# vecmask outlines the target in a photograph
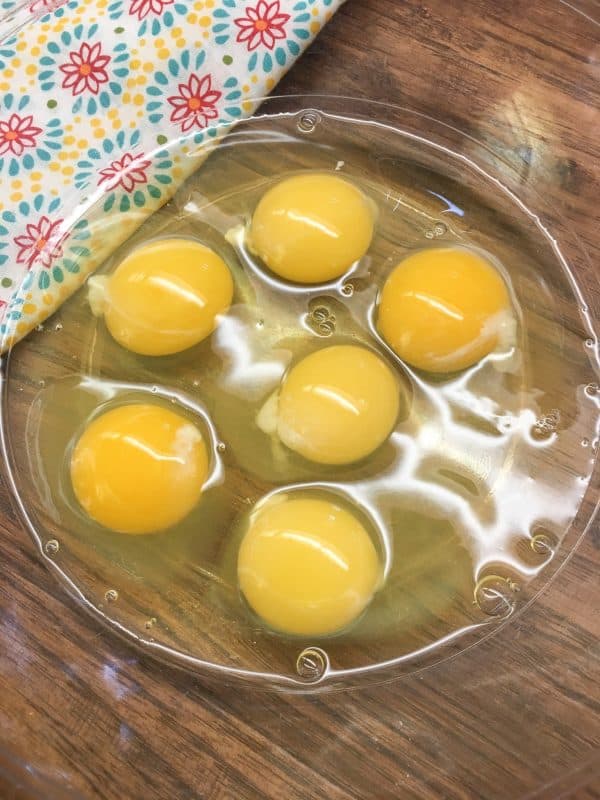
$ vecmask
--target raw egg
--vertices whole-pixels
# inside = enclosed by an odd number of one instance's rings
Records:
[[[87,426],[75,445],[70,462],[71,481],[76,498],[87,514],[100,525],[115,531],[132,534],[144,534],[163,530],[176,524],[188,514],[199,501],[209,468],[209,460],[202,433],[188,418],[155,404],[130,404],[114,408],[101,414]]]
[[[108,329],[115,340],[128,349],[138,354],[156,356],[177,353],[199,343],[215,329],[218,315],[225,313],[230,306],[233,294],[233,281],[229,270],[223,259],[205,245],[190,239],[173,238],[156,240],[135,250],[121,262],[111,276],[90,278],[90,302],[95,313],[103,314]]]
[[[377,552],[368,531],[355,515],[343,507],[337,499],[312,498],[285,494],[271,499],[252,513],[238,555],[238,575],[240,588],[250,607],[270,627],[287,634],[316,636],[332,634],[346,627],[357,618],[369,603],[380,582],[381,568]]]
[[[499,347],[506,348],[513,343],[515,321],[507,285],[494,265],[478,252],[460,247],[426,249],[408,256],[390,274],[382,290],[378,306],[377,330],[399,357],[414,367],[431,372],[444,373],[468,368]]]
[[[283,180],[265,193],[255,210],[250,227],[248,244],[251,251],[258,255],[269,269],[280,277],[296,283],[307,284],[327,282],[343,275],[368,249],[372,238],[374,225],[374,205],[355,185],[333,174],[310,173],[291,177]]]
[[[305,357],[288,371],[278,393],[267,402],[259,414],[257,421],[263,431],[276,434],[286,446],[308,459],[325,464],[347,464],[366,457],[384,442],[394,427],[399,414],[402,392],[398,378],[384,359],[365,347],[352,345],[336,345],[319,350]]]

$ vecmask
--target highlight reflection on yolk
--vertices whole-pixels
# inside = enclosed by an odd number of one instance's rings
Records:
[[[351,345],[338,345],[319,350],[304,358],[292,368],[284,379],[277,402],[276,421],[272,427],[285,445],[306,458],[323,464],[344,464],[354,462],[368,455],[383,443],[395,425],[399,412],[401,391],[398,379],[384,360],[367,348]]]
[[[474,364],[499,346],[508,344],[514,328],[514,317],[507,287],[498,270],[481,255],[464,247],[425,249],[407,257],[392,272],[384,285],[379,302],[377,327],[382,336],[399,357],[413,366],[427,371],[443,373],[464,369]]]
[[[139,354],[155,356],[177,353],[198,343],[214,330],[217,316],[228,310],[233,294],[233,282],[229,269],[223,260],[209,248],[195,241],[186,239],[161,239],[136,249],[123,261],[109,278],[92,278],[90,302],[98,307],[112,336],[123,346]]]
[[[239,551],[238,560],[238,577],[241,590],[250,606],[270,627],[285,633],[297,635],[327,635],[344,628],[359,616],[369,602],[379,583],[381,570],[376,550],[366,529],[353,514],[341,507],[337,501],[284,495],[272,499],[253,513]]]
[[[174,525],[186,516],[198,502],[208,473],[208,456],[201,432],[187,418],[154,404],[132,404],[118,407],[104,413],[89,424],[77,442],[70,461],[71,481],[77,500],[90,517],[107,528],[128,534],[141,534],[159,531]]]
[[[335,175],[311,173],[288,178],[267,191],[260,201],[253,215],[249,236],[249,246],[275,274],[289,281],[305,284],[326,282],[341,276],[355,261],[363,256],[369,247],[373,233],[374,221],[373,206],[365,195],[353,184]]]

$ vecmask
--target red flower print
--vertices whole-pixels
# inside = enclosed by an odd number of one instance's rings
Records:
[[[58,8],[68,0],[33,0],[29,6],[30,13],[35,14],[52,11]]]
[[[0,121],[0,156],[10,151],[17,156],[21,155],[25,149],[36,145],[36,136],[42,132],[42,129],[33,125],[33,116],[21,117],[16,114],[12,114],[8,121]]]
[[[52,223],[47,216],[42,216],[37,224],[31,223],[26,226],[26,234],[17,237],[13,240],[19,249],[16,261],[21,264],[26,263],[29,269],[38,259],[44,267],[49,267],[54,259],[62,254],[61,244],[63,236],[60,230],[63,219],[56,220]]]
[[[138,19],[141,21],[147,16],[152,13],[156,15],[160,15],[166,6],[173,4],[174,0],[131,0],[129,10],[129,14],[133,16],[137,15]]]
[[[174,107],[170,117],[170,121],[180,123],[182,132],[186,132],[195,126],[205,128],[209,121],[218,117],[218,112],[215,105],[223,93],[213,89],[211,75],[206,75],[201,78],[193,74],[187,84],[183,83],[178,86],[179,94],[168,98],[168,103]]]
[[[148,178],[145,171],[150,167],[151,162],[143,159],[141,155],[135,156],[130,153],[126,153],[122,158],[114,161],[107,167],[100,171],[101,178],[98,182],[98,186],[106,183],[105,188],[108,192],[120,186],[128,193],[132,192],[136,185],[147,183]]]
[[[70,62],[60,66],[60,70],[66,75],[61,87],[72,89],[73,96],[80,95],[84,90],[88,90],[97,95],[100,85],[108,82],[109,78],[105,68],[110,60],[110,56],[101,54],[101,44],[97,43],[92,46],[84,42],[78,51],[72,51],[69,56]]]
[[[248,51],[254,50],[261,44],[269,49],[273,49],[276,40],[284,39],[286,35],[284,26],[290,18],[290,14],[280,13],[280,0],[274,0],[269,4],[264,0],[260,0],[255,7],[248,7],[245,17],[236,18],[234,22],[240,29],[236,42],[247,42]]]

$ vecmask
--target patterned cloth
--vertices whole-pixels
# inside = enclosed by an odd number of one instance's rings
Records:
[[[344,0],[35,0],[25,5],[17,0],[0,0],[0,330],[3,351],[51,314],[116,247],[155,210],[165,203],[206,155],[205,145],[255,109],[253,98],[265,97]]]

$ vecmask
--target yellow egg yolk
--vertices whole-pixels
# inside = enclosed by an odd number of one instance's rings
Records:
[[[251,251],[258,255],[271,271],[286,280],[303,284],[321,283],[341,277],[354,262],[367,252],[372,238],[374,225],[374,207],[370,200],[353,184],[333,174],[310,173],[291,177],[282,181],[266,192],[260,201],[252,218],[248,243]]]
[[[230,306],[233,294],[233,281],[227,265],[217,254],[207,247],[190,239],[159,239],[134,250],[107,279],[90,278],[92,289],[91,301],[103,313],[108,330],[121,345],[138,354],[156,356],[177,353],[199,343],[215,329],[217,316],[224,313]],[[97,302],[98,293],[102,299]]]
[[[75,496],[84,510],[92,519],[107,528],[124,533],[139,534],[161,531],[174,525],[186,516],[198,502],[208,473],[209,460],[202,434],[196,426],[182,415],[153,404],[131,404],[114,408],[100,415],[88,425],[74,447],[70,463],[70,474]]]
[[[407,257],[390,274],[381,293],[378,310],[377,330],[398,356],[412,366],[431,372],[444,373],[464,369],[474,364],[500,346],[506,345],[514,334],[514,321],[508,289],[499,271],[479,253],[460,247],[425,249]]]
[[[400,409],[401,389],[397,377],[383,359],[366,348],[352,345],[338,345],[319,350],[306,357],[293,367],[285,377],[276,401],[276,409],[265,408],[276,417],[269,420],[269,414],[259,414],[258,424],[265,430],[275,433],[286,446],[308,459],[325,464],[346,464],[364,458],[383,443],[395,425]]]
[[[332,634],[353,622],[367,606],[379,584],[381,571],[378,555],[368,532],[358,519],[335,500],[317,499],[285,495],[271,499],[253,513],[240,547],[238,558],[238,575],[240,588],[251,608],[270,627],[287,634],[316,636]]]

